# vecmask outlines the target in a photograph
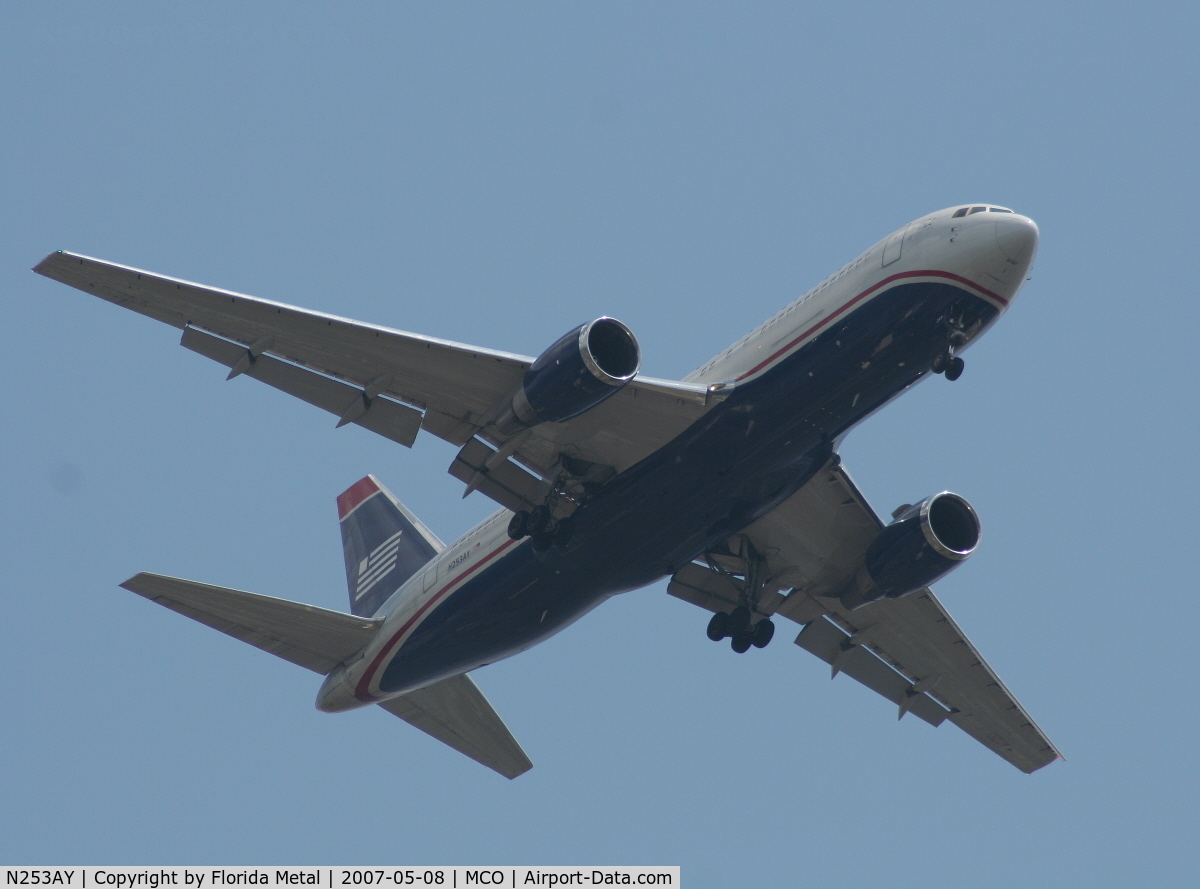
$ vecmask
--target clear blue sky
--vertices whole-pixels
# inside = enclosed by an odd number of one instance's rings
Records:
[[[1190,4],[880,3],[392,4],[6,3],[0,14],[0,280],[4,290],[2,523],[5,679],[0,688],[0,862],[76,863],[680,864],[688,887],[852,885],[1013,887],[1181,886],[1197,880],[1197,657],[1195,299],[1198,18]],[[937,588],[948,609],[1069,759],[1026,777],[954,729],[895,719],[893,708],[790,644],[795,628],[742,658],[704,639],[705,614],[652,588],[616,599],[539,648],[476,675],[536,764],[511,784],[376,710],[329,716],[312,708],[318,678],[117,589],[122,579],[146,569],[343,609],[346,600],[334,496],[373,471],[441,536],[452,539],[493,508],[446,475],[453,448],[426,436],[409,452],[244,378],[225,384],[223,369],[177,346],[177,332],[29,273],[42,255],[59,247],[282,301],[478,345],[535,355],[572,325],[610,313],[636,330],[649,374],[681,376],[900,224],[937,208],[968,201],[998,202],[1034,217],[1043,233],[1035,275],[1004,320],[970,352],[962,380],[926,382],[853,434],[843,453],[856,480],[881,512],[947,487],[970,498],[985,522],[983,550]]]

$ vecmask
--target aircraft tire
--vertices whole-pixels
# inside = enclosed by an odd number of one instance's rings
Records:
[[[945,375],[946,379],[953,381],[957,380],[962,374],[965,368],[965,361],[960,357],[954,357],[948,364],[945,370]]]
[[[548,508],[543,505],[535,508],[530,512],[526,530],[529,535],[536,537],[554,530],[556,524]]]
[[[753,632],[745,631],[733,636],[731,642],[731,647],[734,652],[741,654],[747,652],[752,644]]]
[[[518,510],[512,517],[509,523],[507,533],[511,540],[519,540],[528,535],[529,513],[524,510]]]
[[[716,612],[709,621],[706,632],[709,639],[715,642],[720,641],[728,636],[729,616],[728,612]]]
[[[931,365],[931,370],[936,374],[940,374],[945,371],[952,357],[948,350],[938,353],[934,358]]]
[[[757,648],[761,649],[766,647],[773,637],[775,629],[773,622],[769,619],[764,619],[756,624],[753,629],[752,645]]]
[[[749,629],[751,622],[751,614],[749,609],[745,606],[739,606],[732,611],[729,615],[729,621],[727,625],[727,634],[731,636],[735,636],[744,632]]]

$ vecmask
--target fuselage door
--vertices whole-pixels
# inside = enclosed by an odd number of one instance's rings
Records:
[[[892,234],[885,242],[882,259],[882,267],[886,267],[900,258],[902,249],[903,239],[908,227],[907,225],[904,228]]]

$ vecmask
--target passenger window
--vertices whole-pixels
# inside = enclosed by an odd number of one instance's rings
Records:
[[[964,207],[959,209],[953,214],[952,218],[958,218],[967,215],[969,209],[968,207]]]

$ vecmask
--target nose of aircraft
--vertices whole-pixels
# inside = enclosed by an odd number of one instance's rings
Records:
[[[1008,259],[1017,264],[1029,263],[1035,254],[1038,238],[1038,229],[1035,223],[1029,218],[1015,214],[996,221],[996,238],[998,246]]]

